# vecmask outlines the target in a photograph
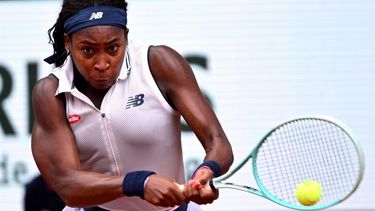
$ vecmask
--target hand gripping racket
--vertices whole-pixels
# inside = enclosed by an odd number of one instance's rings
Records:
[[[299,210],[315,210],[327,208],[341,202],[350,196],[357,188],[362,178],[364,170],[364,159],[362,150],[350,129],[338,121],[328,117],[317,116],[292,119],[281,124],[269,131],[246,158],[234,168],[229,170],[228,172],[220,177],[211,180],[211,187],[216,189],[225,188],[235,189],[258,195],[286,207]],[[323,192],[318,202],[311,206],[305,206],[299,203],[295,195],[297,185],[306,180],[313,180],[318,182],[321,186]],[[252,170],[259,189],[225,181],[245,165],[252,158]]]

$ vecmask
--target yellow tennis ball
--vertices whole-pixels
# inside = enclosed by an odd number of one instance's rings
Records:
[[[318,202],[322,195],[322,190],[321,185],[317,182],[313,180],[309,180],[299,183],[296,189],[296,197],[297,199],[302,205],[309,206],[313,205]]]

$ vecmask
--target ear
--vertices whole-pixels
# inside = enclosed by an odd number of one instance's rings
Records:
[[[128,36],[129,30],[128,28],[125,28],[124,31],[125,40],[127,41],[128,40]]]
[[[129,29],[127,28],[124,29],[124,34],[126,46],[128,45],[128,37]]]
[[[71,52],[71,41],[70,36],[66,33],[64,33],[64,39],[65,49],[68,51],[66,52]]]

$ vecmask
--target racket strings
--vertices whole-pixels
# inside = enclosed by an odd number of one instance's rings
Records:
[[[303,119],[283,125],[272,132],[265,140],[259,149],[256,161],[257,174],[263,186],[269,193],[282,200],[294,204],[298,204],[295,195],[295,189],[298,184],[307,180],[314,180],[320,183],[324,192],[319,202],[321,204],[329,204],[344,197],[350,193],[357,180],[359,170],[358,157],[355,144],[352,142],[350,137],[340,128],[331,122],[320,120]]]
[[[341,183],[342,179],[341,175],[345,177],[345,173],[343,170],[344,165],[342,161],[343,161],[342,154],[344,153],[337,153],[342,151],[339,146],[335,140],[337,139],[341,140],[340,137],[335,136],[338,134],[333,134],[330,127],[324,127],[319,124],[317,130],[323,131],[323,133],[317,133],[318,138],[329,141],[330,145],[325,145],[324,142],[319,142],[320,147],[318,148],[322,150],[320,154],[323,158],[324,162],[324,166],[326,166],[324,174],[322,174],[323,178],[327,178],[327,184],[330,184],[329,189],[336,190],[338,192],[342,192],[341,188],[345,188],[345,186],[341,186],[342,182]],[[332,194],[325,196],[325,201],[330,201],[334,200],[336,196]],[[333,158],[338,158],[334,160],[339,162],[340,165],[335,165],[335,163],[329,161]],[[325,155],[333,155],[331,156],[323,156]]]
[[[336,157],[340,158],[335,160],[341,164],[339,165],[334,165],[336,171],[331,171],[331,173],[338,172],[338,175],[336,175],[338,182],[332,180],[332,185],[336,185],[335,187],[339,193],[348,193],[347,187],[352,187],[355,183],[356,179],[352,179],[356,177],[357,172],[359,172],[359,165],[355,165],[353,162],[354,158],[357,156],[356,151],[350,149],[355,149],[355,145],[351,142],[345,131],[339,130],[334,130],[335,133],[327,133],[331,135],[331,140],[336,140],[336,136],[338,140],[344,140],[346,139],[349,144],[340,144],[334,141],[336,150],[331,149]],[[346,184],[344,185],[337,185],[339,184]]]
[[[341,164],[339,165],[334,165],[327,169],[334,169],[334,170],[329,172],[332,174],[336,172],[339,174],[335,177],[334,175],[329,175],[330,181],[331,186],[332,184],[332,189],[336,189],[340,193],[345,191],[345,186],[337,185],[340,184],[347,184],[347,179],[350,178],[346,176],[345,168],[346,169],[351,169],[351,167],[347,165],[347,161],[345,158],[346,156],[338,152],[344,152],[344,149],[341,148],[344,146],[335,144],[337,142],[333,142],[335,149],[331,148],[329,153],[332,153],[336,158],[337,156],[336,162],[337,161]],[[337,130],[335,134],[328,133],[328,135],[330,135],[331,140],[334,140],[335,136],[340,135]],[[333,200],[334,198],[330,199],[327,200]],[[326,129],[322,127],[322,129],[328,130]],[[338,136],[340,137],[338,138],[344,138],[342,137]],[[334,182],[333,178],[334,179],[336,180]]]
[[[318,147],[317,147],[320,151],[316,153],[320,161],[322,161],[318,164],[327,167],[325,168],[318,168],[319,172],[318,173],[322,177],[327,179],[327,184],[329,184],[333,186],[329,188],[331,189],[335,189],[340,188],[334,184],[336,184],[335,179],[335,175],[338,171],[340,175],[341,174],[340,169],[336,169],[337,165],[334,165],[334,163],[330,162],[330,160],[332,156],[325,156],[326,155],[332,155],[336,158],[335,151],[338,150],[335,142],[335,138],[334,138],[329,130],[331,128],[323,127],[318,124],[316,130],[321,131],[323,132],[321,133],[316,133],[318,139],[325,140],[326,140],[326,142],[320,142],[316,143]],[[326,201],[331,201],[330,195],[328,195],[325,198]],[[330,145],[326,145],[327,141]],[[337,159],[341,161],[341,158]]]

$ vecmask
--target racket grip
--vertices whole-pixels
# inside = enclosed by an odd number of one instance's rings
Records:
[[[180,184],[176,183],[177,186],[180,191],[183,191],[185,187],[183,184]]]

